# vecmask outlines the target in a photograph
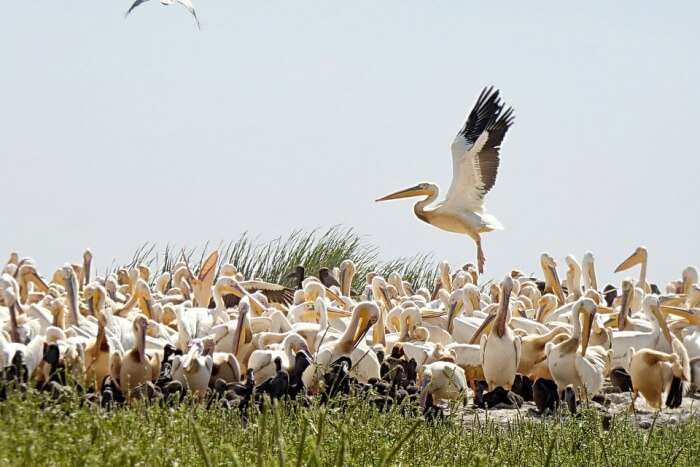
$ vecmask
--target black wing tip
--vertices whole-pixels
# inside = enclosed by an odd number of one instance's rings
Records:
[[[514,113],[514,109],[509,106],[496,117],[490,124],[487,128],[487,130],[501,129],[501,130],[505,131],[513,125],[515,118]]]
[[[477,100],[468,116],[467,120],[459,133],[469,142],[474,142],[484,130],[490,129],[500,121],[499,117],[503,115],[504,105],[500,96],[500,90],[491,84],[483,88]],[[510,107],[506,112],[508,122],[512,123],[512,110]]]

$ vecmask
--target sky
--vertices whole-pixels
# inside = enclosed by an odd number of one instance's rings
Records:
[[[164,6],[153,0],[140,6],[125,20],[130,1],[72,0],[68,2],[7,2],[0,26],[0,185],[4,192],[0,250],[33,257],[45,276],[67,261],[79,261],[84,247],[92,248],[97,268],[128,259],[143,242],[196,246],[238,238],[244,230],[263,242],[300,229],[326,228],[338,224],[354,228],[387,259],[426,252],[457,265],[476,258],[471,238],[441,231],[415,219],[410,199],[376,204],[377,197],[425,181],[436,182],[445,194],[451,179],[450,144],[484,85],[497,86],[517,117],[503,144],[498,179],[485,204],[507,229],[484,235],[487,277],[500,277],[512,268],[539,272],[539,255],[545,251],[556,257],[563,275],[565,255],[594,251],[599,279],[619,282],[625,275],[611,271],[640,244],[649,248],[649,278],[662,283],[678,277],[685,266],[699,263],[697,189],[700,163],[693,145],[700,106],[700,62],[697,58],[699,2],[676,2],[672,8],[653,1],[527,2],[408,1],[194,0],[202,29],[180,5]]]

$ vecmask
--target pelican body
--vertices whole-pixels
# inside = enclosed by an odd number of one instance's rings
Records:
[[[481,361],[485,379],[491,391],[499,386],[507,390],[512,386],[521,357],[521,344],[520,337],[516,336],[507,324],[509,299],[513,286],[513,280],[507,275],[502,285],[501,301],[494,325],[489,333],[482,335],[480,343]]]
[[[382,201],[420,196],[426,197],[414,205],[414,213],[422,221],[449,232],[468,235],[475,241],[477,248],[478,269],[482,274],[485,258],[481,242],[481,234],[504,228],[496,218],[485,211],[484,204],[484,197],[495,184],[500,160],[499,152],[501,144],[507,131],[513,123],[513,108],[505,109],[498,92],[491,87],[483,90],[463,127],[456,136],[451,146],[453,165],[453,179],[445,199],[433,206],[429,206],[438,199],[439,191],[437,185],[427,182],[387,195],[376,200]]]

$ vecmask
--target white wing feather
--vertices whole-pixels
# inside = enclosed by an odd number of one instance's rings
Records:
[[[466,210],[474,212],[483,212],[483,203],[482,192],[484,186],[474,157],[482,149],[488,138],[488,132],[484,131],[478,138],[474,144],[469,144],[462,134],[457,134],[452,144],[453,178],[445,200],[443,204],[461,211]]]
[[[596,354],[588,354],[587,352],[586,356],[577,355],[575,361],[575,368],[589,396],[593,396],[597,394],[601,391],[603,384],[603,379],[604,361]]]

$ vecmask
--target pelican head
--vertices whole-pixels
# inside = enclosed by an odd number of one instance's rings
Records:
[[[559,300],[560,304],[565,304],[565,299],[558,274],[556,269],[557,265],[554,259],[548,253],[543,253],[540,259],[541,267],[545,276],[545,280]]]
[[[449,305],[447,319],[447,331],[451,333],[453,332],[454,318],[460,314],[464,303],[464,289],[458,289],[452,293],[449,299]]]
[[[689,289],[691,285],[698,283],[699,277],[697,268],[693,266],[688,266],[683,270],[682,275],[682,288],[681,293],[689,293]]]
[[[597,290],[597,280],[595,270],[595,259],[593,253],[587,250],[583,257],[582,266],[582,270],[586,288],[591,288]]]
[[[377,202],[398,199],[414,197],[419,196],[429,196],[435,192],[435,184],[428,182],[424,182],[419,184],[412,187],[397,191],[375,200]]]
[[[535,317],[536,321],[543,323],[548,315],[557,308],[557,298],[552,294],[545,294],[540,298],[538,302],[538,306]]]
[[[392,308],[392,307],[387,284],[384,278],[380,276],[376,276],[372,279],[371,286],[374,300],[384,304],[386,306],[387,310]]]
[[[303,287],[304,297],[306,301],[315,301],[319,297],[325,298],[325,287],[320,282],[314,281],[308,281]]]
[[[467,284],[464,288],[465,297],[469,302],[471,304],[472,310],[481,310],[481,295],[479,289],[475,285],[471,284]]]
[[[380,314],[379,308],[373,302],[362,302],[357,305],[355,311],[357,318],[357,322],[351,342],[353,348],[357,347],[367,333],[371,326],[372,326],[379,320]]]
[[[235,277],[235,276],[238,272],[237,268],[232,264],[228,263],[225,264],[220,267],[219,276]]]
[[[474,333],[468,343],[471,344],[478,344],[481,335],[490,332],[492,324],[498,313],[500,306],[499,304],[492,304],[486,307],[484,311],[488,315],[484,319],[481,324]]]
[[[629,269],[636,265],[644,263],[647,259],[647,249],[641,246],[635,249],[635,250],[630,256],[617,266],[614,272],[621,272]]]
[[[592,331],[593,320],[597,311],[597,306],[595,302],[588,298],[583,298],[576,302],[572,311],[574,315],[579,315],[583,314],[581,333],[581,355],[585,355],[589,343],[591,331]]]
[[[508,314],[510,298],[514,287],[514,280],[507,274],[501,284],[501,291],[499,305],[499,309],[497,315],[497,319],[494,330],[499,338],[504,336],[508,319]]]

